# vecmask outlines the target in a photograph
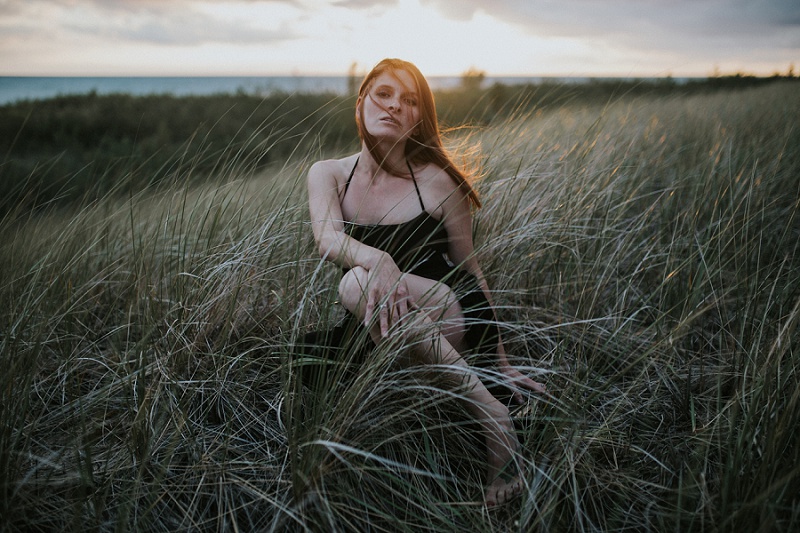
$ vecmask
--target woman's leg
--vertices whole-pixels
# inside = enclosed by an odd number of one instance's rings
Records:
[[[519,444],[515,435],[507,407],[492,396],[460,354],[464,341],[464,319],[456,297],[446,285],[419,276],[407,275],[406,280],[410,295],[419,311],[406,319],[405,331],[416,357],[426,363],[443,365],[449,369],[445,376],[449,386],[462,390],[469,410],[480,424],[484,432],[487,449],[487,486],[485,497],[489,506],[502,503],[522,490],[522,483],[517,462]],[[365,294],[367,271],[357,266],[344,276],[339,287],[340,300],[346,308],[362,321],[364,316]],[[381,341],[380,326],[374,323],[370,332],[377,345]]]
[[[466,348],[464,337],[465,332],[464,323],[464,318],[461,307],[455,294],[447,285],[427,278],[411,274],[405,274],[405,280],[415,307],[429,316],[453,347],[460,352]],[[367,271],[360,267],[355,267],[344,275],[339,286],[339,297],[343,306],[362,321],[364,317],[364,306],[366,302],[366,286],[368,279]],[[380,336],[377,329],[370,332],[377,345]],[[374,336],[377,331],[379,336]]]

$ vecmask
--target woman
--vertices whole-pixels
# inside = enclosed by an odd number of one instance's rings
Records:
[[[522,402],[520,388],[540,392],[545,388],[521,374],[508,363],[491,313],[489,290],[473,252],[471,208],[481,206],[477,195],[464,173],[455,166],[443,148],[432,93],[426,80],[413,64],[397,59],[382,60],[362,81],[356,105],[356,119],[362,143],[361,152],[342,159],[321,161],[312,166],[308,175],[310,211],[315,239],[322,257],[345,270],[339,286],[340,302],[367,327],[376,344],[387,338],[391,330],[405,332],[411,353],[422,362],[444,365],[454,386],[464,387],[468,408],[484,430],[487,450],[488,473],[485,500],[491,506],[503,503],[523,490],[517,462],[519,448],[507,407],[491,394],[462,357],[469,351],[496,354],[495,367],[503,375],[516,400]]]

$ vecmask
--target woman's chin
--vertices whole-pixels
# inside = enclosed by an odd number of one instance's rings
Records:
[[[390,142],[394,143],[403,142],[409,137],[405,134],[397,127],[383,127],[379,127],[369,132],[372,136],[380,142]]]

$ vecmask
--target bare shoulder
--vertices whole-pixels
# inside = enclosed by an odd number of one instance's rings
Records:
[[[455,187],[455,183],[443,169],[434,163],[427,163],[414,168],[414,174],[417,182],[421,189],[434,193],[438,195],[443,194],[447,194],[448,190],[452,191]]]
[[[328,159],[315,162],[310,168],[308,174],[309,181],[332,181],[338,184],[344,183],[352,167],[355,163],[357,155],[354,155],[339,159]]]
[[[423,195],[427,197],[425,203],[433,208],[435,205],[437,210],[441,209],[447,204],[451,205],[460,203],[464,199],[465,195],[459,187],[455,180],[443,169],[434,163],[429,163],[414,170]],[[427,202],[428,198],[432,202]]]

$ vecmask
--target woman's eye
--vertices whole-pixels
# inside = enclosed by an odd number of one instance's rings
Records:
[[[416,106],[417,104],[417,100],[413,98],[406,98],[405,100],[406,104],[410,105],[411,106]]]

